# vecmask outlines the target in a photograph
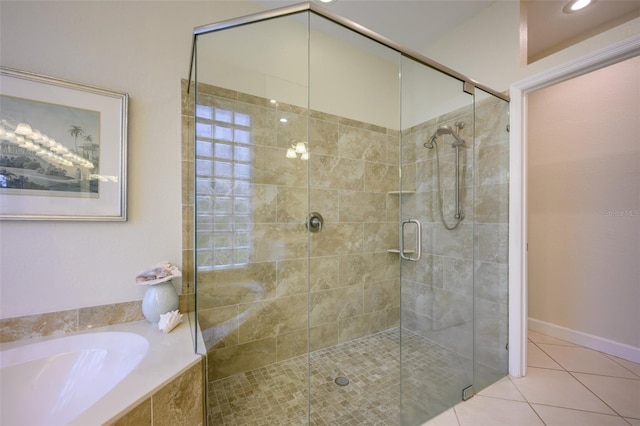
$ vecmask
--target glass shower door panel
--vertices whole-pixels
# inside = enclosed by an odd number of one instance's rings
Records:
[[[461,401],[465,389],[473,384],[473,306],[474,252],[473,166],[474,150],[473,96],[463,92],[462,82],[425,66],[411,59],[402,57],[402,91],[401,204],[401,220],[418,220],[422,227],[405,226],[403,230],[404,254],[406,258],[418,258],[410,252],[416,247],[416,230],[422,230],[422,256],[417,261],[401,260],[401,425],[418,425]]]
[[[309,233],[310,248],[309,265],[309,310],[310,424],[399,424],[399,351],[398,334],[399,312],[399,257],[387,251],[398,247],[398,238],[399,54],[394,51],[324,18],[311,14],[310,57],[309,188],[310,211],[320,213],[325,221],[320,231]]]
[[[288,159],[289,148],[307,137],[308,71],[307,12],[200,35],[197,41],[197,92],[194,109],[195,129],[195,188],[197,315],[207,349],[208,373],[207,382],[210,424],[246,423],[251,424],[305,424],[307,420],[308,395],[307,348],[307,233],[303,222],[307,211],[307,162]]]
[[[474,268],[476,275],[474,296],[475,336],[475,352],[474,385],[477,392],[507,375],[508,371],[508,247],[505,243],[508,239],[509,160],[509,107],[508,103],[477,88],[475,95],[475,130],[477,143],[474,161],[477,172],[475,181],[476,197],[484,202],[476,203],[475,216],[475,250],[476,254]]]

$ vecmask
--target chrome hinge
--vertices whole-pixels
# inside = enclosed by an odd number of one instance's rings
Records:
[[[465,81],[463,85],[463,91],[469,94],[474,95],[475,93],[475,85],[468,81]]]
[[[474,390],[473,385],[471,385],[466,388],[463,389],[462,394],[462,400],[465,401],[469,399],[474,396]]]

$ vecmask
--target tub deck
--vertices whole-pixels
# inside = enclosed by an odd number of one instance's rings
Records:
[[[68,423],[72,425],[102,424],[111,423],[136,406],[153,395],[157,391],[201,361],[201,356],[194,352],[193,335],[189,322],[194,320],[186,314],[183,322],[169,333],[165,334],[158,330],[157,324],[151,324],[145,320],[96,328],[79,332],[73,334],[89,334],[103,332],[124,332],[133,333],[141,336],[147,340],[149,344],[148,352],[139,364],[124,378],[96,402]],[[8,343],[0,345],[2,351],[22,346],[68,336],[72,334],[61,336],[50,336],[43,338],[25,340]],[[7,391],[8,383],[3,383],[3,391]]]

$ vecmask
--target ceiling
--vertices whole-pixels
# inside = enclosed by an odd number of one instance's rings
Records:
[[[418,52],[422,52],[440,37],[495,3],[489,0],[338,0],[334,3],[322,6],[379,34],[401,45]],[[592,5],[581,11],[568,15],[561,12],[568,0],[521,0],[523,27],[527,28],[527,56],[531,62],[580,41],[634,18],[640,16],[640,0],[595,0]],[[271,9],[299,3],[299,0],[254,0],[266,9]]]
[[[400,45],[411,49],[420,52],[443,35],[481,11],[496,1],[490,0],[336,0],[335,3],[325,4],[315,1],[320,6],[381,35]],[[271,9],[299,3],[305,0],[254,0],[266,9]]]
[[[527,56],[530,63],[564,48],[640,16],[640,1],[634,0],[596,0],[588,7],[580,11],[565,15],[562,10],[567,0],[530,0],[521,2],[521,8],[524,12],[527,31]]]

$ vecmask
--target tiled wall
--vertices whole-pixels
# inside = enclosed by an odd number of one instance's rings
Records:
[[[196,364],[154,393],[115,421],[107,424],[118,426],[160,426],[165,425],[169,426],[180,425],[196,426],[205,424],[203,385],[203,361]]]
[[[403,298],[403,326],[463,355],[474,356],[479,364],[500,370],[506,366],[507,318],[508,190],[509,153],[508,146],[508,103],[495,99],[488,99],[477,103],[474,110],[470,106],[411,128],[406,132],[403,147],[403,190],[416,190],[415,194],[403,196],[402,217],[417,217],[423,224],[423,243],[424,259],[419,263],[405,262],[403,269],[402,294]],[[446,230],[441,222],[438,204],[435,149],[427,149],[422,146],[442,124],[467,123],[460,136],[469,141],[473,139],[473,115],[475,111],[475,147],[466,151],[464,211],[466,219],[454,230]],[[452,136],[438,137],[444,217],[450,226],[454,224],[455,182],[455,150],[451,149]],[[473,323],[475,317],[475,340]]]
[[[67,333],[98,327],[135,321],[144,320],[141,308],[141,301],[135,301],[121,303],[81,308],[77,309],[4,319],[0,320],[0,343]],[[180,298],[179,310],[185,313],[193,310],[189,308],[194,304],[190,300],[193,294],[182,294]]]
[[[199,319],[208,348],[209,381],[305,353],[382,330],[399,325],[399,257],[386,251],[398,245],[399,196],[389,192],[398,190],[399,138],[398,132],[326,114],[286,105],[271,104],[268,100],[202,84],[200,91],[200,101],[253,114],[255,125],[252,142],[255,155],[252,166],[253,239],[249,264],[242,268],[201,271],[198,278]],[[476,322],[476,362],[498,370],[506,365],[508,180],[508,103],[490,98],[468,108],[455,111],[409,129],[404,133],[402,188],[416,193],[403,195],[402,216],[421,219],[424,227],[424,259],[419,264],[405,261],[403,271],[403,326],[460,353],[471,355],[474,311]],[[464,121],[467,126],[460,135],[472,141],[475,114],[475,147],[466,151],[465,219],[455,231],[448,231],[441,225],[438,212],[434,152],[421,146],[440,125]],[[441,174],[446,218],[452,223],[454,150],[441,140]],[[311,140],[309,162],[284,157],[293,140]],[[307,236],[303,222],[308,211],[319,211],[326,220],[323,232]],[[185,130],[185,169],[192,173],[190,134]],[[192,103],[185,102],[184,128],[189,129]],[[186,226],[192,228],[193,204],[185,206]],[[194,197],[185,186],[185,200],[194,203]],[[281,115],[289,119],[286,127],[278,123]],[[191,246],[185,246],[186,256],[192,256]],[[215,199],[215,183],[210,195]]]
[[[0,343],[4,343],[19,340],[73,332],[91,328],[127,322],[136,321],[144,319],[141,309],[141,301],[123,303],[84,308],[12,318],[0,320]]]
[[[251,244],[248,264],[242,267],[201,270],[198,276],[198,317],[208,349],[209,379],[213,380],[306,353],[309,347],[314,350],[397,326],[399,321],[399,256],[386,250],[397,247],[399,198],[397,194],[387,194],[398,189],[398,132],[326,114],[307,110],[202,84],[199,88],[199,103],[251,115],[252,126],[250,147],[253,154],[251,165]],[[193,161],[188,152],[193,146],[190,137],[192,103],[185,95],[184,132],[186,181],[192,182]],[[310,161],[285,158],[286,151],[293,141],[310,141]],[[306,215],[311,211],[318,211],[325,217],[323,232],[308,235],[305,228]],[[193,228],[194,196],[185,185],[185,228]],[[214,204],[219,195],[217,181],[212,179],[208,193],[198,202]],[[185,245],[185,256],[192,259],[191,246]],[[289,119],[285,125],[278,120],[283,116]],[[185,241],[191,245],[194,236],[187,236]]]

